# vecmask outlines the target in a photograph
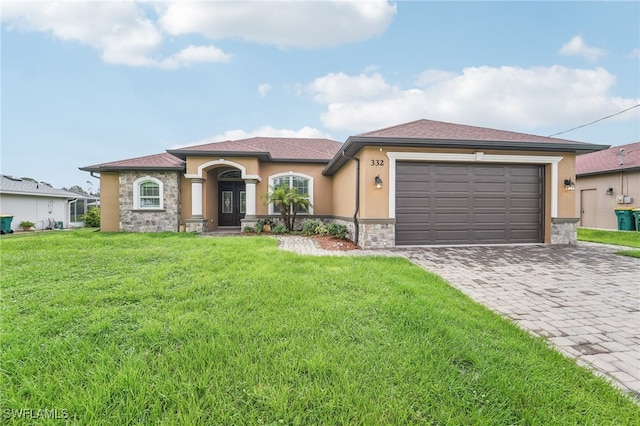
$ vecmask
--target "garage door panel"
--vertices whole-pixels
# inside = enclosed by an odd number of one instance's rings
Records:
[[[469,214],[465,212],[460,212],[456,213],[452,212],[446,213],[448,212],[435,212],[435,222],[442,224],[457,224],[468,221]]]
[[[396,245],[443,244],[468,244],[542,242],[543,170],[540,165],[463,164],[408,162],[399,161],[396,165]]]

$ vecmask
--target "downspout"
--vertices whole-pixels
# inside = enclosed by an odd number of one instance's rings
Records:
[[[343,157],[354,160],[356,163],[356,181],[355,204],[355,211],[353,216],[353,220],[355,228],[354,235],[354,241],[355,245],[359,245],[359,227],[358,218],[360,203],[360,199],[359,195],[360,191],[360,163],[359,158],[352,156],[347,155],[343,149],[342,153]]]

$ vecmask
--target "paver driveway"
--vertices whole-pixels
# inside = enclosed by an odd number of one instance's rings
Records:
[[[402,256],[449,281],[452,285],[478,302],[513,320],[522,327],[537,335],[545,337],[562,352],[578,359],[579,363],[602,373],[623,390],[632,391],[640,400],[640,260],[613,254],[622,248],[581,242],[576,246],[558,245],[488,246],[399,248],[384,250],[333,252],[320,249],[311,239],[302,237],[280,237],[281,249],[307,254],[356,255],[391,255]]]
[[[640,260],[614,254],[619,248],[603,245],[581,243],[577,246],[554,245],[446,247],[438,248],[412,248],[391,250],[446,279],[454,286],[475,300],[495,311],[512,319],[523,328],[546,338],[564,353],[578,359],[579,363],[593,368],[611,378],[615,384],[640,396]]]

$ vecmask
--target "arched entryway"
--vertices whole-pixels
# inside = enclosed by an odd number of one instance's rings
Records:
[[[217,169],[219,172],[217,177],[218,183],[218,222],[219,226],[239,226],[246,213],[247,202],[246,191],[246,185],[241,176],[241,171],[237,169]]]

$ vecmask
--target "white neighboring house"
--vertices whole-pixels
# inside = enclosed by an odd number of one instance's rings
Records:
[[[85,213],[87,204],[96,201],[96,197],[70,191],[55,188],[45,183],[28,180],[12,176],[0,175],[0,214],[13,216],[11,230],[21,230],[19,224],[23,221],[29,221],[35,223],[34,229],[52,229],[62,227],[80,227],[85,225],[80,219],[80,215]],[[81,214],[78,214],[78,207],[84,208]]]

